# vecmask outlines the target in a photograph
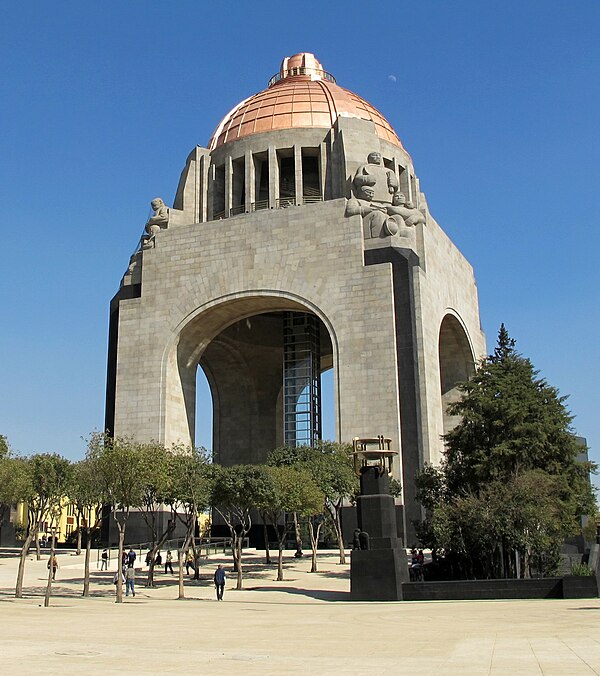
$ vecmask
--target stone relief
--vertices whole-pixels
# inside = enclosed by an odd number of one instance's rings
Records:
[[[345,215],[350,216],[360,214],[363,219],[365,237],[370,238],[385,237],[398,234],[408,237],[411,233],[411,228],[417,224],[426,222],[425,216],[410,203],[407,203],[405,195],[399,191],[398,181],[394,172],[383,165],[381,154],[377,152],[371,152],[368,157],[366,164],[360,166],[355,173],[352,183],[352,190],[353,196],[347,202]]]
[[[169,210],[161,198],[156,198],[151,201],[151,206],[154,211],[154,215],[150,217],[145,225],[145,230],[147,234],[143,237],[142,247],[147,248],[154,245],[157,232],[168,227],[169,217]]]

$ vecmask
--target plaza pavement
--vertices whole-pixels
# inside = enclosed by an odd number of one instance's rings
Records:
[[[437,674],[600,674],[600,599],[503,601],[362,603],[349,601],[349,566],[338,566],[335,552],[320,553],[320,573],[309,574],[310,560],[286,557],[284,582],[275,582],[276,566],[265,567],[261,555],[250,549],[246,555],[245,590],[234,591],[234,575],[230,573],[223,602],[215,601],[211,575],[218,561],[230,569],[230,558],[214,555],[202,566],[200,582],[186,582],[186,600],[177,600],[177,576],[158,573],[158,588],[143,587],[144,571],[138,572],[135,598],[127,598],[122,605],[115,604],[111,573],[100,573],[93,562],[92,597],[81,599],[83,557],[59,552],[60,565],[49,609],[43,607],[47,555],[40,562],[30,555],[25,573],[25,599],[13,598],[18,559],[14,556],[0,557],[0,674],[166,674],[307,674],[311,676],[358,674]]]

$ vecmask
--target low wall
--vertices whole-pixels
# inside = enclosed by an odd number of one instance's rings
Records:
[[[402,585],[403,600],[419,601],[424,600],[482,600],[505,599],[576,598],[593,598],[598,597],[598,583],[595,576],[585,577],[569,576],[562,578],[522,579],[468,580],[425,582],[409,582]]]

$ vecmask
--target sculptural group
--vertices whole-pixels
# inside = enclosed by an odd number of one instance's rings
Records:
[[[381,154],[377,152],[373,152],[368,155],[366,164],[360,166],[355,173],[352,183],[353,196],[348,200],[346,208],[346,217],[359,214],[363,217],[365,228],[365,237],[384,237],[396,235],[406,236],[411,233],[411,228],[418,224],[426,222],[424,214],[407,201],[405,195],[399,191],[398,180],[395,173],[383,165]]]

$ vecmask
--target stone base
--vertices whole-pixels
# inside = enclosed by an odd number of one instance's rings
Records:
[[[396,601],[403,600],[402,585],[408,581],[408,568],[405,550],[401,548],[392,548],[394,549],[356,550],[351,552],[351,595],[353,600],[376,601]]]

